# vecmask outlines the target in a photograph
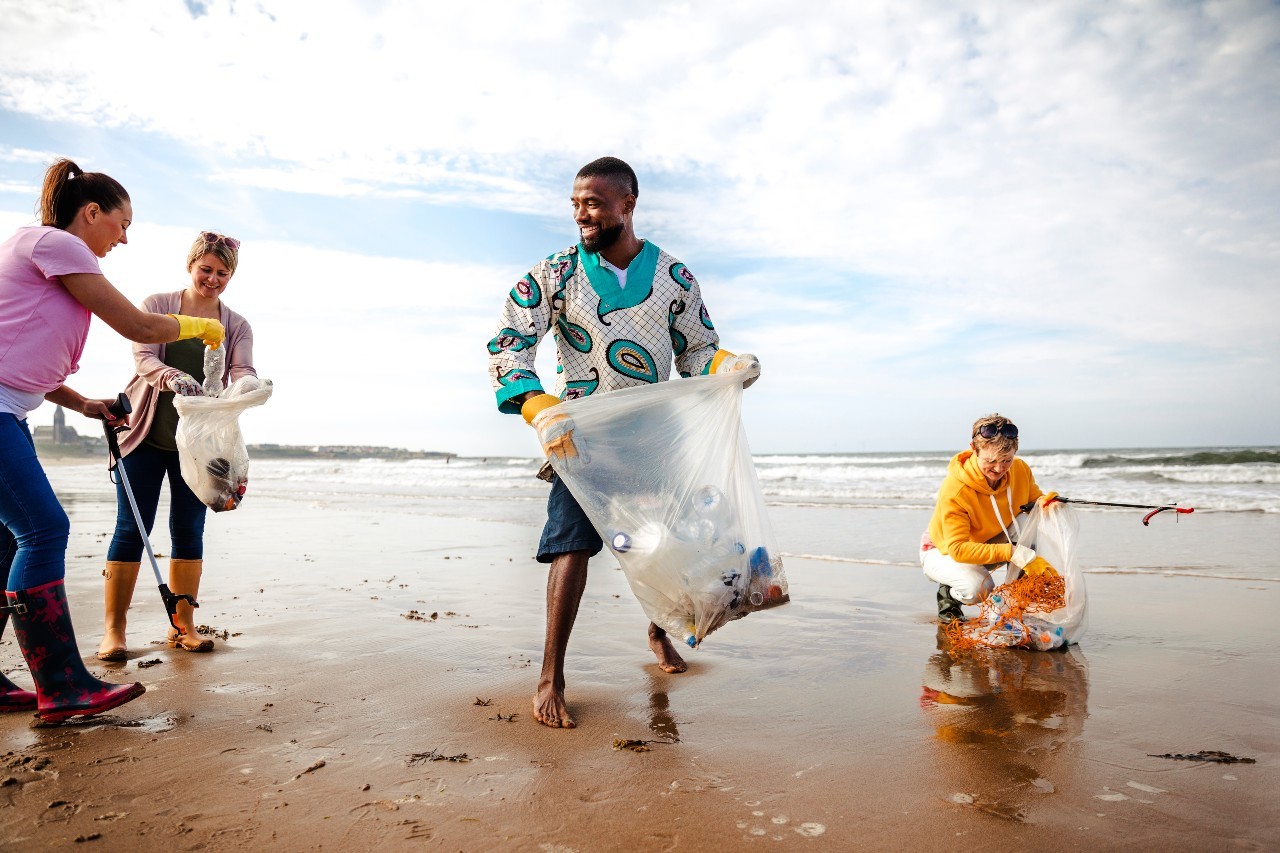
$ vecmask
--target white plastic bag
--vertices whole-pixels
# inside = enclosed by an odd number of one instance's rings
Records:
[[[1064,582],[1064,605],[1050,612],[1034,611],[1011,617],[1007,588],[1002,584],[981,604],[982,614],[979,620],[962,626],[962,632],[983,645],[999,647],[1023,647],[1048,650],[1079,642],[1087,628],[1087,592],[1084,576],[1078,560],[1079,528],[1077,513],[1067,505],[1056,504],[1047,511],[1037,505],[1021,527],[1020,543],[1031,548],[1055,568]],[[1006,585],[1021,576],[1021,570],[1010,568],[1005,580]],[[1021,607],[1014,606],[1013,611],[1020,611]]]
[[[755,610],[776,606],[789,600],[786,577],[768,521],[740,415],[742,383],[758,374],[758,370],[663,382],[564,402],[542,411],[533,423],[554,467],[619,562],[636,596],[650,620],[693,647],[719,626]]]
[[[176,440],[183,479],[201,501],[216,512],[234,510],[244,497],[248,478],[249,457],[238,424],[239,415],[246,409],[263,404],[272,395],[273,383],[244,375],[218,396],[175,396],[173,402],[179,417]]]

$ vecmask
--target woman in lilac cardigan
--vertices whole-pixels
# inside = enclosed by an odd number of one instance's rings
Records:
[[[171,544],[169,586],[173,593],[198,596],[203,564],[203,536],[206,508],[182,479],[175,437],[178,418],[172,402],[174,395],[202,395],[204,347],[198,341],[172,344],[135,344],[134,351],[137,373],[125,389],[132,405],[131,428],[119,441],[125,469],[148,534],[155,520],[162,482],[169,480]],[[224,385],[246,375],[257,376],[252,363],[252,331],[249,323],[220,300],[237,267],[239,241],[208,230],[196,238],[188,254],[187,267],[192,282],[185,290],[148,296],[143,302],[143,310],[178,313],[218,319],[226,329]],[[122,484],[117,484],[117,522],[103,573],[105,580],[105,630],[97,658],[109,661],[126,659],[127,653],[125,638],[126,616],[140,567],[143,542]],[[169,629],[169,646],[201,653],[212,650],[214,641],[197,637],[190,604],[180,601],[174,618],[182,633]]]

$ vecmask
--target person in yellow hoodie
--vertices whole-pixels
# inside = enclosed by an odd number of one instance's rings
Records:
[[[1026,546],[1018,544],[1020,528],[1017,518],[1021,507],[1033,501],[1045,507],[1052,505],[1056,492],[1042,493],[1027,463],[1017,457],[1019,429],[1007,418],[996,413],[982,417],[973,424],[970,448],[951,458],[927,532],[922,536],[920,556],[925,576],[939,585],[937,597],[939,621],[945,623],[964,619],[961,605],[981,603],[995,587],[990,572],[1007,564],[1031,575],[1058,574],[1049,563]]]

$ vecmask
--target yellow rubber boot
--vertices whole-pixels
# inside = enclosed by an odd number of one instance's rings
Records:
[[[105,580],[104,593],[104,637],[96,656],[102,661],[123,661],[128,656],[125,636],[127,616],[141,562],[125,562],[108,560],[102,573]]]
[[[171,628],[168,637],[168,646],[192,652],[207,652],[213,650],[214,644],[211,639],[202,639],[198,636],[193,620],[193,608],[185,601],[178,601],[174,620],[183,633],[180,635]],[[202,571],[202,560],[191,560],[172,558],[170,562],[169,583],[170,590],[176,594],[187,594],[198,601],[198,596]]]

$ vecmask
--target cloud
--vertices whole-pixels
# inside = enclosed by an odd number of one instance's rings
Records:
[[[894,387],[964,407],[964,388],[983,380],[1052,409],[1055,392],[1102,400],[1106,383],[1175,407],[1177,397],[1250,392],[1241,370],[1280,362],[1274,319],[1280,312],[1274,274],[1280,255],[1280,13],[1271,2],[1021,4],[823,3],[803,15],[766,3],[651,3],[627,8],[554,2],[429,6],[412,2],[115,3],[59,2],[1,5],[8,23],[0,36],[0,110],[45,121],[135,132],[195,153],[244,219],[270,224],[269,192],[317,200],[405,202],[457,210],[502,211],[545,223],[562,221],[567,177],[584,161],[605,152],[623,155],[641,171],[641,231],[688,261],[703,282],[714,319],[734,345],[761,353],[771,374],[787,380],[758,397],[791,401],[837,381],[853,382],[870,408],[891,407]],[[315,257],[357,281],[444,274],[441,270],[350,252]],[[403,368],[413,312],[362,307],[332,321],[395,330],[375,337]],[[454,305],[484,338],[493,290],[472,306]],[[343,298],[336,276],[306,266],[307,279],[331,300]],[[261,258],[295,256],[312,252],[291,234]],[[513,266],[489,252],[481,276],[511,279]],[[1007,376],[1025,367],[1053,386],[1043,393]],[[418,311],[436,311],[420,292],[391,290]],[[101,67],[102,45],[112,46],[110,74]],[[20,161],[19,149],[0,148],[0,161]]]
[[[509,269],[481,264],[441,264],[356,254],[277,242],[245,243],[240,265],[227,290],[224,302],[247,318],[255,331],[254,361],[260,375],[277,383],[272,401],[244,418],[250,442],[384,444],[423,449],[482,452],[497,446],[506,426],[489,391],[485,345],[496,325],[500,303],[514,277]],[[181,290],[191,283],[182,267],[197,229],[139,222],[130,229],[130,244],[116,248],[100,263],[107,278],[135,304],[151,293]],[[100,321],[94,320],[78,372],[67,383],[88,396],[109,397],[121,390],[134,371],[130,344]],[[31,221],[15,214],[0,214],[0,230],[7,234]],[[32,419],[37,423],[49,423],[53,408],[45,405]]]

